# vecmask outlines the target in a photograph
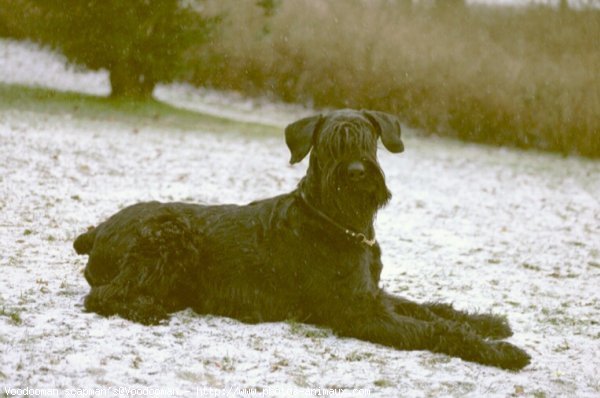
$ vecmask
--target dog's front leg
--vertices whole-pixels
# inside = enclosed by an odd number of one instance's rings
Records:
[[[454,309],[451,304],[437,303],[426,303],[420,304],[409,300],[405,298],[384,293],[385,299],[389,301],[397,314],[416,318],[421,320],[434,321],[441,318],[466,325],[476,333],[483,337],[495,339],[500,339],[512,336],[512,331],[505,317],[489,314],[474,314]]]
[[[466,324],[478,334],[483,337],[495,339],[502,339],[512,336],[513,333],[506,317],[487,313],[479,314],[456,310],[450,304],[438,303],[424,303],[423,306],[436,315],[440,317],[460,323]]]
[[[353,337],[403,350],[426,350],[458,357],[465,360],[506,369],[514,370],[521,369],[529,363],[530,357],[525,351],[509,343],[489,341],[472,332],[470,328],[442,319],[435,321],[427,321],[407,316],[399,315],[383,301],[375,303],[363,303],[363,305],[355,305],[352,309],[339,314],[335,319],[331,319],[331,326],[338,334],[349,337]]]
[[[427,321],[434,321],[439,319],[439,316],[437,315],[425,306],[402,297],[383,292],[383,300],[386,300],[392,307],[396,314]]]

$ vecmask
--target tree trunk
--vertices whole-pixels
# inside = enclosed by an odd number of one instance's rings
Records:
[[[121,67],[115,67],[109,71],[110,75],[111,93],[111,98],[129,98],[139,100],[144,100],[152,98],[153,90],[156,84],[155,82],[136,72],[133,68]]]

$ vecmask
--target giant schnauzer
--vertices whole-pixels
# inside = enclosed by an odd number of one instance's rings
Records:
[[[504,318],[491,315],[475,315],[455,310],[449,305],[435,303],[419,304],[389,294],[379,287],[381,260],[373,224],[376,213],[391,197],[376,156],[378,138],[390,152],[403,152],[399,122],[394,116],[374,111],[339,110],[327,114],[304,118],[286,127],[285,136],[291,155],[291,163],[297,163],[311,153],[307,172],[293,192],[241,206],[151,202],[135,204],[122,210],[76,239],[74,246],[78,254],[90,254],[84,274],[92,289],[85,299],[85,309],[107,316],[114,314],[145,324],[155,324],[168,317],[169,313],[190,307],[198,313],[228,316],[248,323],[293,320],[331,328],[338,335],[356,338],[404,350],[428,350],[506,369],[521,369],[531,361],[528,354],[510,343],[493,340],[511,336],[511,330]]]

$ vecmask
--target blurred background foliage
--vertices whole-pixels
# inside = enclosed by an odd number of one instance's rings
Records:
[[[110,73],[114,96],[148,97],[157,82],[186,81],[198,86],[237,90],[248,95],[266,95],[276,99],[319,107],[371,108],[398,114],[404,122],[428,132],[471,141],[600,157],[600,14],[598,1],[555,2],[555,6],[499,7],[469,4],[461,0],[293,0],[206,0],[202,1],[152,0],[92,0],[0,0],[0,35],[37,41],[63,52],[71,61],[93,68],[106,68]]]
[[[39,1],[17,0],[0,0],[0,20],[4,21],[5,30],[17,38],[27,38],[48,45],[62,53],[71,61],[94,70],[105,69],[109,71],[112,92],[113,97],[130,97],[141,99],[150,97],[156,84],[181,78],[189,66],[187,61],[192,59],[189,50],[205,43],[212,29],[219,21],[219,16],[207,17],[199,12],[201,3],[193,2],[182,3],[178,0],[49,0]]]

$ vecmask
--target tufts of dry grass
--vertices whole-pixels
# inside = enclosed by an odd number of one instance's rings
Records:
[[[225,15],[220,34],[213,38],[211,44],[194,53],[192,80],[197,84],[238,90],[251,94],[271,94],[286,101],[306,103],[318,107],[345,107],[378,109],[398,114],[409,124],[437,133],[472,141],[531,148],[600,157],[600,43],[600,12],[591,10],[583,12],[559,12],[550,8],[505,9],[476,7],[410,8],[400,6],[399,2],[379,0],[282,1],[273,16],[266,16],[254,3],[229,0],[215,0],[208,9]]]

